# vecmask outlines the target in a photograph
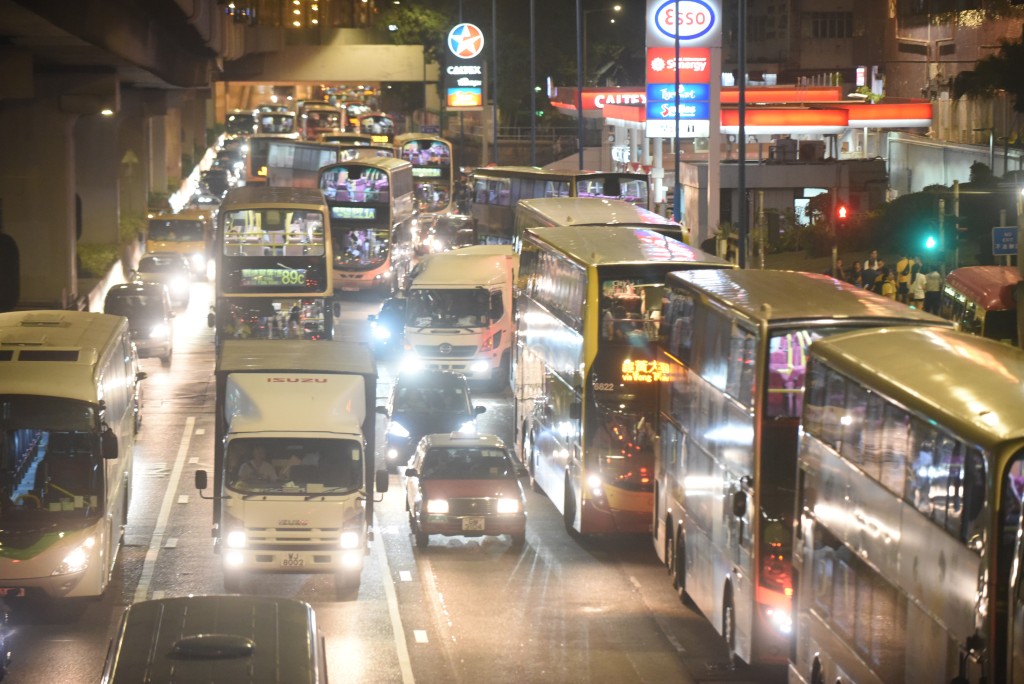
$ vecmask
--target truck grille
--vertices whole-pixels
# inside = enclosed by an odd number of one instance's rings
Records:
[[[416,352],[422,357],[433,359],[440,358],[472,358],[476,353],[477,349],[476,345],[450,345],[450,351],[447,351],[447,345],[417,345],[415,348]],[[442,352],[440,346],[446,346],[446,351]]]

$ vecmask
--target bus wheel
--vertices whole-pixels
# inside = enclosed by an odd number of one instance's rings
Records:
[[[672,580],[680,600],[683,604],[693,608],[695,607],[686,590],[686,542],[680,531],[675,536]]]
[[[567,477],[565,484],[564,505],[563,521],[566,531],[572,536],[577,536],[578,532],[575,529],[576,505],[573,489]]]
[[[722,634],[726,641],[729,661],[731,665],[735,665],[737,661],[735,633],[735,610],[732,598],[732,591],[728,586],[725,591],[725,598],[723,603],[722,626]]]

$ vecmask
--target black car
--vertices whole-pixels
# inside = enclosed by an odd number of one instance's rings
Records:
[[[369,315],[371,344],[375,353],[381,356],[391,356],[401,349],[406,308],[406,299],[396,297],[384,299],[378,314]]]
[[[231,177],[229,171],[223,168],[211,168],[202,174],[200,181],[201,188],[211,194],[222,198],[227,193],[231,186]]]
[[[386,406],[377,407],[377,412],[387,416],[387,426],[385,440],[385,452],[388,469],[395,472],[398,465],[407,463],[421,438],[431,433],[452,433],[475,434],[476,430],[475,417],[484,412],[486,407],[472,405],[467,381],[463,375],[449,371],[424,369],[412,372],[402,372],[395,381]]]

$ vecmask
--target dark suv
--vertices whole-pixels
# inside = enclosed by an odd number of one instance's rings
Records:
[[[425,369],[413,372],[403,372],[395,381],[386,406],[377,407],[377,412],[388,417],[385,442],[386,463],[389,470],[396,471],[399,464],[405,465],[423,436],[433,433],[451,433],[476,434],[475,417],[487,410],[482,406],[472,406],[467,381],[463,375],[449,371]]]

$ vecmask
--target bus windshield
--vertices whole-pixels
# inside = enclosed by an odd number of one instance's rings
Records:
[[[808,328],[775,331],[768,340],[768,395],[766,405],[765,418],[799,418],[802,411],[808,349],[811,343],[821,338],[833,335],[843,331],[842,327],[827,327],[823,328]]]
[[[648,203],[648,184],[646,180],[637,179],[621,178],[615,175],[603,176],[594,175],[582,178],[576,182],[576,197],[592,197],[610,199],[619,199],[646,207]]]
[[[258,122],[260,133],[265,133],[288,134],[295,131],[295,115],[291,113],[264,113],[260,115]]]
[[[292,495],[309,495],[325,493],[347,493],[358,489],[363,483],[362,451],[358,441],[345,439],[284,439],[264,438],[258,439],[240,438],[230,442],[227,450],[225,483],[228,488],[244,494],[265,493]]]
[[[337,165],[323,172],[320,179],[320,188],[329,202],[335,203],[346,202],[362,203],[367,202],[386,204],[390,202],[390,188],[388,174],[379,168],[356,165]]]
[[[148,239],[171,242],[195,242],[204,240],[204,222],[192,220],[175,220],[151,219],[148,224]]]
[[[389,226],[374,226],[363,228],[356,228],[345,226],[337,227],[336,222],[332,227],[332,236],[335,242],[335,266],[343,265],[347,267],[368,268],[379,266],[384,263],[388,256],[391,238]],[[332,212],[338,207],[332,207]]]
[[[226,212],[223,217],[224,233],[224,255],[231,256],[322,256],[325,252],[324,215],[320,211],[298,209],[253,208]]]

